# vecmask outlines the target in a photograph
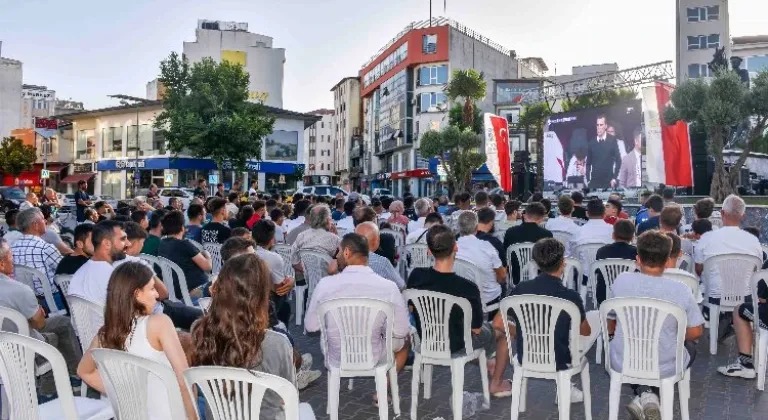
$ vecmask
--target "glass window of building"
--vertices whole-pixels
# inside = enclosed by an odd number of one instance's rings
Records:
[[[407,53],[408,49],[407,42],[404,43],[389,55],[385,57],[372,69],[363,76],[363,83],[365,87],[371,84],[407,58]]]
[[[102,157],[107,158],[114,158],[123,156],[122,147],[122,127],[102,128]]]
[[[124,171],[103,171],[101,174],[101,195],[105,195],[115,197],[122,197],[122,182],[125,177]]]
[[[438,65],[436,66],[424,66],[419,69],[418,84],[419,86],[438,85],[443,85],[447,83],[448,79],[448,69],[447,65]]]
[[[432,92],[430,93],[422,93],[420,103],[420,112],[437,112],[440,110],[439,107],[447,102],[447,98],[444,93],[436,92]]]
[[[137,146],[137,132],[136,125],[129,125],[127,131],[127,151],[135,153],[138,148],[139,156],[148,156],[161,154],[160,151],[155,149],[154,134],[154,130],[150,124],[144,124],[139,126],[138,135],[138,147]],[[133,156],[130,152],[128,156]]]
[[[96,159],[96,135],[94,129],[89,129],[87,130],[81,130],[77,132],[76,147],[76,159]]]
[[[432,54],[436,53],[437,41],[437,34],[431,34],[429,35],[423,35],[423,48],[422,52],[425,54]]]

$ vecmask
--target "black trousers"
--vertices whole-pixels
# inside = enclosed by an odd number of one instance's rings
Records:
[[[163,307],[163,313],[171,319],[175,327],[185,330],[190,330],[193,323],[203,315],[203,311],[198,308],[188,306],[180,302],[174,302],[167,299],[162,301]]]

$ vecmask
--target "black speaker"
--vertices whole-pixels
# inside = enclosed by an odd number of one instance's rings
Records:
[[[690,139],[694,186],[693,191],[693,195],[709,195],[712,176],[714,169],[714,163],[710,161],[706,144],[707,135],[705,130],[696,124],[689,125],[689,135]]]
[[[513,161],[516,162],[529,162],[530,160],[530,154],[528,151],[522,150],[520,151],[516,151],[514,152]]]

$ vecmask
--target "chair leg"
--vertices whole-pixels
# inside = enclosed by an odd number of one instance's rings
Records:
[[[520,392],[520,397],[519,412],[522,413],[526,412],[527,408],[527,383],[528,379],[523,376],[522,380],[522,384]]]
[[[410,414],[411,420],[417,420],[417,410],[419,391],[419,387],[421,371],[422,367],[421,362],[421,357],[418,353],[414,353],[414,361],[412,367],[412,378],[411,401],[411,412]]]
[[[661,420],[673,420],[674,391],[674,384],[670,381],[666,380],[662,380],[660,388],[660,402]]]
[[[709,333],[710,343],[710,355],[717,355],[717,344],[719,325],[719,321],[720,309],[719,305],[709,304],[709,321],[710,329]]]
[[[682,380],[678,382],[678,388],[681,417],[682,420],[690,420],[689,408],[690,388],[690,369],[685,375]]]
[[[616,373],[611,372],[610,384],[609,393],[609,413],[608,420],[618,420],[618,414],[621,395],[621,386],[622,384],[621,379],[621,375]]]
[[[581,375],[581,379],[583,391],[584,398],[585,420],[592,420],[591,390],[591,384],[589,368],[589,364],[587,362],[582,368]]]
[[[571,375],[559,372],[557,377],[558,397],[558,402],[559,420],[570,420],[571,391]]]
[[[602,334],[598,333],[596,344],[596,356],[595,358],[596,364],[600,365],[602,363],[603,343]]]
[[[304,295],[305,287],[297,287],[295,290],[295,303],[296,307],[295,324],[298,326],[302,325],[303,320],[304,304]]]
[[[517,420],[519,417],[522,394],[523,380],[523,373],[522,368],[518,367],[514,369],[513,376],[512,385],[511,408],[511,420]]]
[[[758,348],[757,375],[758,373],[757,382],[757,389],[761,391],[765,390],[766,370],[768,363],[768,332],[759,328],[758,335]]]
[[[2,406],[2,410],[0,413],[0,420],[8,420],[10,415],[10,402],[3,385],[0,385],[0,405]]]
[[[330,418],[332,420],[338,420],[339,403],[340,383],[341,378],[338,371],[328,371],[329,378],[328,399],[328,407]]]
[[[389,381],[391,389],[392,398],[393,406],[393,410],[396,417],[401,415],[400,398],[399,394],[398,375],[397,370],[394,365],[389,371]]]
[[[454,359],[451,366],[452,390],[452,411],[454,420],[458,420],[462,419],[463,411],[463,400],[464,378],[464,365],[463,361]]]
[[[375,375],[375,382],[377,394],[379,410],[379,420],[388,420],[388,410],[389,410],[387,394],[387,377],[385,369],[377,369]]]
[[[424,385],[424,393],[423,395],[424,399],[431,399],[432,377],[432,371],[433,365],[426,364],[422,366],[423,377],[422,381]]]
[[[480,368],[481,379],[481,383],[484,390],[482,390],[485,403],[488,406],[490,406],[490,399],[489,382],[487,366],[487,359],[485,353],[481,352],[478,359]]]

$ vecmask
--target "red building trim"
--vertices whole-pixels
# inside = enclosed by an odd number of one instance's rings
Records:
[[[364,83],[364,75],[385,59],[389,55],[406,42],[408,43],[408,53],[407,58],[384,74],[378,79],[369,85],[361,88],[361,97],[367,96],[376,89],[376,88],[395,74],[405,68],[420,64],[435,62],[441,62],[448,61],[449,57],[449,41],[450,26],[445,25],[443,26],[431,27],[411,30],[400,39],[388,48],[369,64],[359,72],[361,83]],[[423,53],[422,44],[423,35],[437,35],[437,47],[435,53],[427,54]]]

